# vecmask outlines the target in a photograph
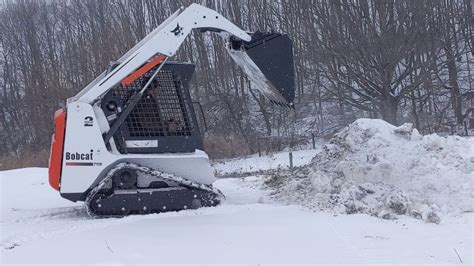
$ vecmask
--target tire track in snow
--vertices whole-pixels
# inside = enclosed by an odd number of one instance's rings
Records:
[[[43,209],[12,209],[9,213],[10,218],[6,221],[0,223],[0,225],[4,232],[0,243],[6,251],[17,248],[42,239],[52,239],[76,232],[86,232],[92,230],[100,229],[115,225],[122,225],[131,224],[137,221],[148,219],[163,219],[169,217],[193,215],[202,215],[220,213],[226,212],[231,213],[239,206],[258,203],[263,203],[266,194],[260,190],[260,181],[254,177],[249,177],[245,178],[228,178],[217,181],[216,187],[222,190],[227,197],[227,199],[222,205],[215,208],[203,208],[196,210],[145,215],[136,215],[120,218],[93,218],[88,216],[84,206],[66,207]]]

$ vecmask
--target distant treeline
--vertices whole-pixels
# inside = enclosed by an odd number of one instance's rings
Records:
[[[296,110],[293,114],[273,106],[259,95],[249,90],[250,83],[228,56],[220,36],[195,32],[182,47],[176,59],[193,62],[197,65],[192,91],[193,98],[202,104],[208,125],[204,141],[212,157],[234,156],[256,151],[259,140],[272,138],[280,142],[277,146],[294,145],[300,135],[312,133],[322,135],[359,117],[381,118],[393,124],[412,122],[422,132],[448,131],[464,124],[472,110],[474,83],[472,75],[474,52],[474,23],[472,0],[223,0],[219,1],[196,1],[216,10],[245,30],[274,30],[288,33],[293,40],[296,77]],[[187,7],[192,1],[158,0],[0,0],[0,156],[20,156],[47,150],[50,144],[53,112],[107,68],[109,62],[117,59],[182,5]]]

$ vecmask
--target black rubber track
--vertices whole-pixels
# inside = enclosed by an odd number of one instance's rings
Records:
[[[139,189],[135,191],[117,191],[109,195],[98,193],[91,200],[89,204],[89,209],[94,215],[101,216],[121,216],[133,214],[143,214],[185,210],[186,209],[195,209],[201,207],[209,207],[218,205],[220,201],[215,195],[209,192],[195,189],[190,189],[182,187],[162,189]]]
[[[86,205],[89,215],[96,217],[119,217],[132,214],[143,214],[185,210],[186,209],[195,209],[201,207],[209,207],[218,205],[224,197],[222,193],[218,190],[209,185],[199,184],[181,177],[159,171],[132,163],[120,163],[110,170],[106,176],[89,194],[86,200]],[[107,184],[116,184],[114,178],[119,177],[124,171],[133,173],[134,177],[139,175],[137,174],[153,176],[161,180],[165,183],[171,181],[175,184],[174,186],[164,187],[139,188],[133,187],[129,189],[122,189],[129,186],[116,187],[116,185],[107,188]]]

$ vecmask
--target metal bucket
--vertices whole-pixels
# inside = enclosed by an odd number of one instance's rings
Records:
[[[292,42],[288,35],[274,32],[258,32],[251,34],[252,39],[249,43],[234,37],[230,37],[227,47],[230,55],[246,74],[250,80],[253,88],[258,90],[273,103],[279,105],[293,108],[293,102],[295,94],[294,68]]]

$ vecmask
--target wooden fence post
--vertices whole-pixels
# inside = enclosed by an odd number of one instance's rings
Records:
[[[289,153],[289,168],[292,169],[293,169],[293,155],[291,150]]]

